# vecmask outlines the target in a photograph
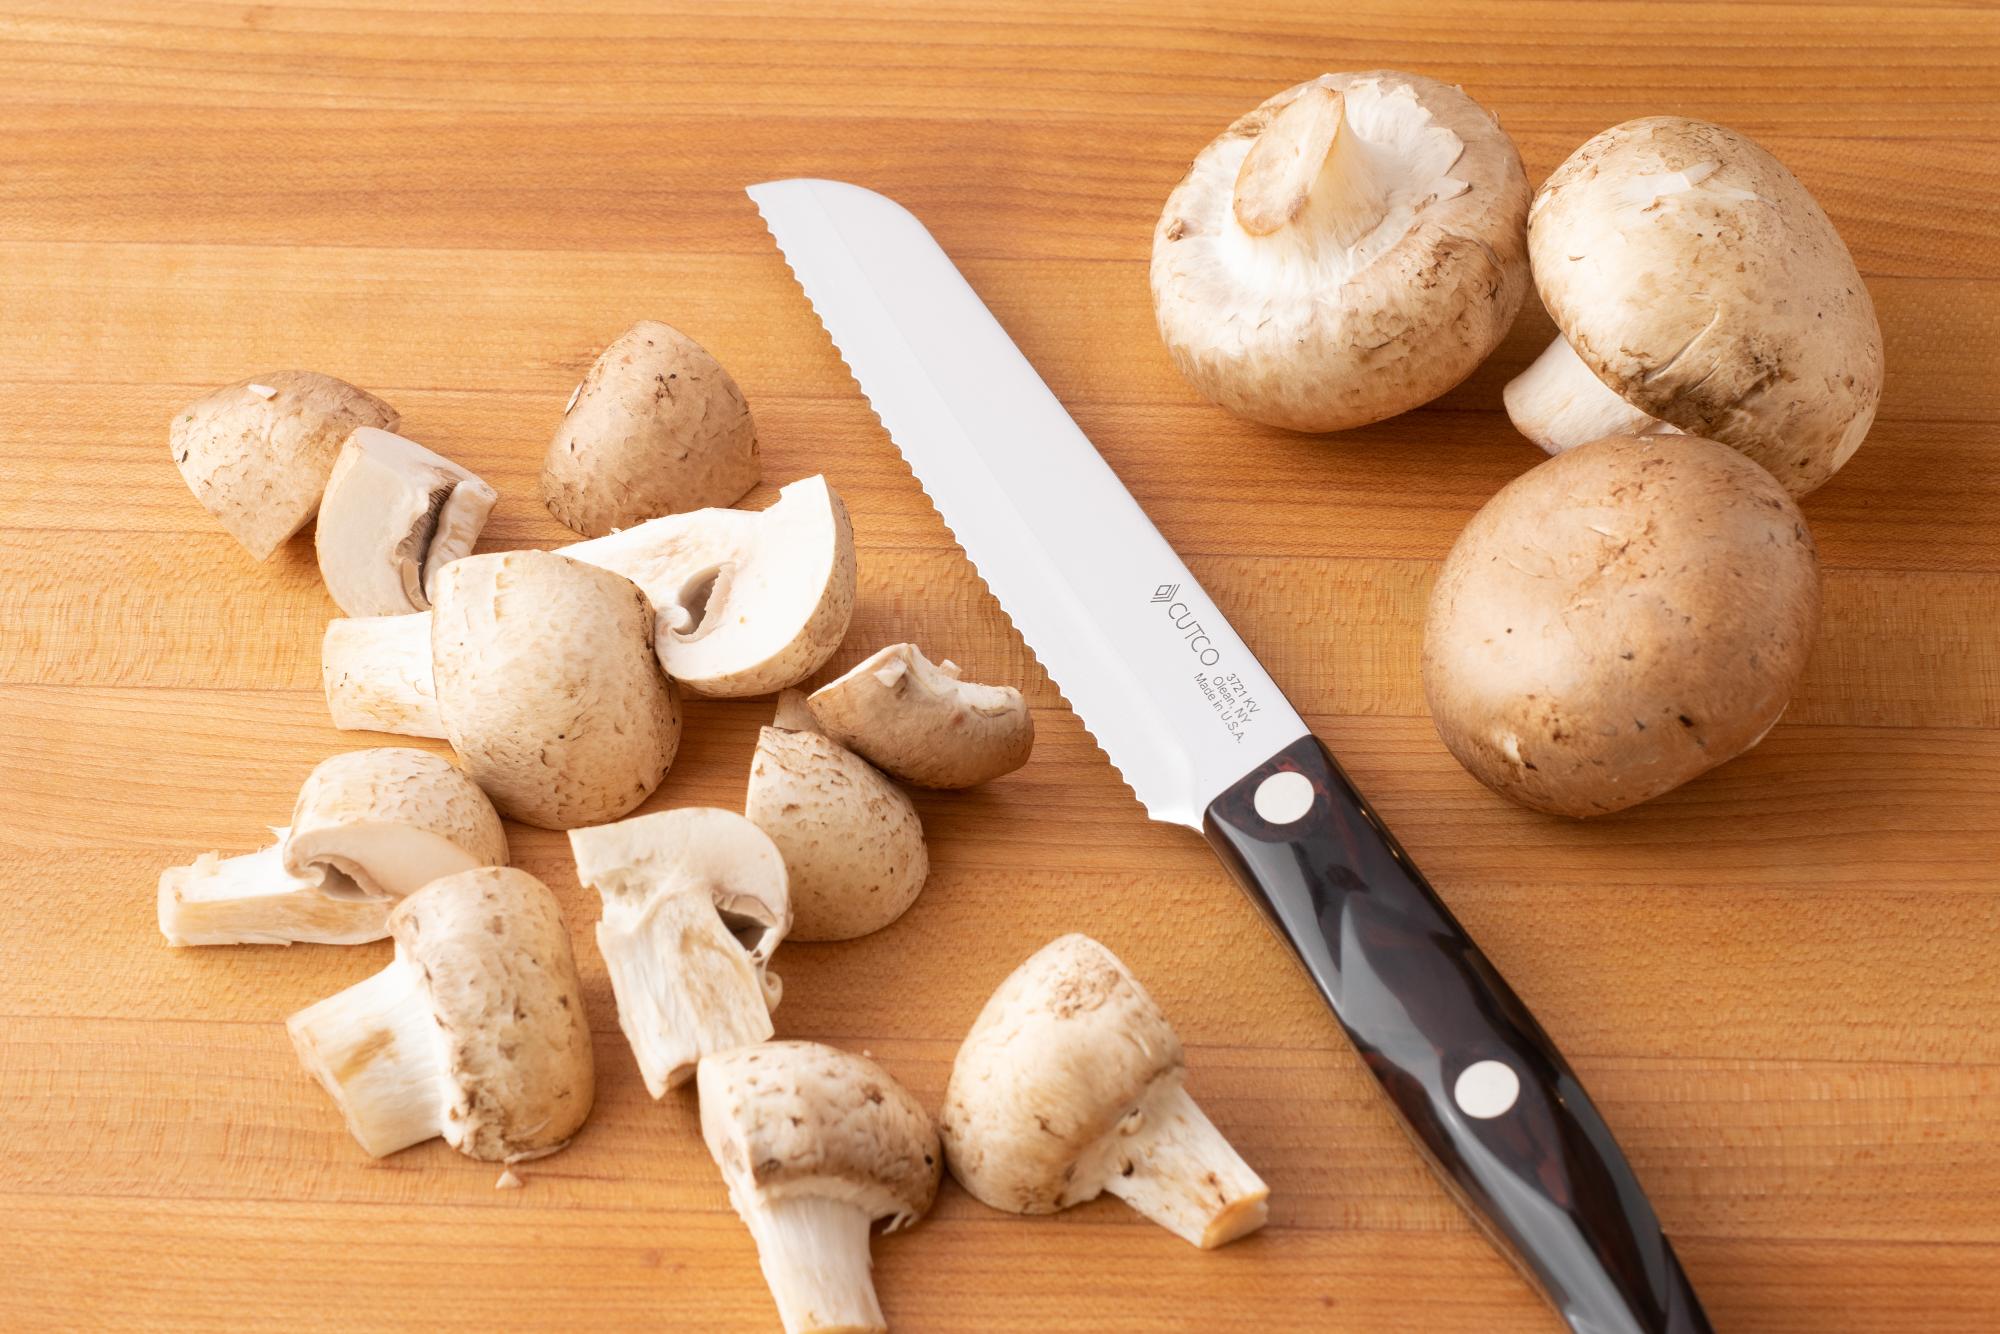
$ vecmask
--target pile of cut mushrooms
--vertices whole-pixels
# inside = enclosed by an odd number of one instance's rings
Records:
[[[1386,70],[1322,76],[1273,96],[1211,141],[1169,197],[1155,232],[1150,277],[1159,329],[1175,364],[1202,395],[1250,420],[1303,432],[1343,431],[1418,407],[1463,381],[1500,345],[1533,282],[1560,335],[1503,393],[1516,429],[1553,456],[1501,490],[1467,525],[1434,584],[1424,636],[1423,686],[1449,752],[1491,789],[1539,811],[1576,817],[1613,813],[1660,795],[1753,747],[1778,720],[1801,676],[1818,628],[1817,551],[1797,502],[1830,479],[1857,451],[1874,419],[1883,381],[1883,341],[1868,291],[1833,225],[1801,182],[1744,134],[1675,115],[1631,120],[1591,137],[1530,196],[1519,155],[1493,116],[1460,90],[1414,74]]]
[[[1109,1191],[1189,1242],[1215,1247],[1263,1224],[1267,1189],[1185,1092],[1182,1047],[1143,987],[1109,950],[1082,935],[1059,938],[1003,981],[967,1038],[938,1119],[867,1055],[773,1037],[782,988],[771,964],[781,943],[845,941],[891,927],[925,888],[930,854],[907,786],[958,790],[1001,778],[1029,760],[1034,718],[1018,688],[977,683],[910,643],[891,643],[807,693],[846,636],[856,599],[856,555],[844,503],[823,476],[792,481],[761,511],[729,508],[761,480],[756,428],[735,382],[698,343],[664,324],[640,322],[603,350],[565,407],[540,478],[546,507],[587,539],[557,549],[474,552],[498,492],[462,466],[401,435],[396,409],[348,383],[308,371],[272,373],[209,393],[174,418],[172,452],[196,497],[261,561],[311,521],[325,588],[341,610],[322,640],[323,692],[336,727],[445,741],[457,763],[430,749],[386,745],[332,755],[305,776],[291,814],[263,850],[168,868],[157,884],[158,927],[174,947],[394,941],[388,966],[289,1018],[297,1058],[331,1098],[363,1152],[378,1158],[435,1138],[502,1169],[500,1187],[520,1187],[519,1164],[562,1150],[584,1126],[596,1099],[592,1039],[570,929],[549,886],[511,865],[505,820],[567,832],[579,883],[603,902],[594,937],[640,1077],[655,1100],[693,1081],[704,1137],[789,1331],[887,1329],[871,1278],[870,1234],[923,1218],[947,1165],[979,1200],[1021,1214],[1049,1213]],[[749,760],[743,811],[688,806],[633,815],[668,777],[680,743],[683,697],[774,699]]]

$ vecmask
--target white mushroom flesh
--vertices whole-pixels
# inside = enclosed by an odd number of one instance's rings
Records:
[[[415,442],[381,429],[359,428],[343,444],[322,499],[315,539],[320,569],[330,594],[349,616],[383,616],[423,610],[430,606],[429,591],[437,569],[470,553],[498,497],[493,488],[467,470]]]
[[[366,730],[443,740],[448,735],[437,702],[432,668],[431,614],[423,612],[394,616],[337,618],[329,622],[322,646],[322,683],[334,726],[343,730]]]
[[[284,869],[283,846],[288,830],[274,827],[278,842],[255,853],[226,858],[210,851],[187,865],[170,868],[160,876],[157,905],[159,926],[169,945],[177,946],[292,943],[361,944],[385,938],[391,901],[362,896],[345,876],[318,865],[296,875]]]
[[[293,1015],[287,1026],[302,1063],[334,1099],[354,1137],[371,1156],[379,1158],[443,1134],[446,1108],[451,1097],[444,1033],[433,1013],[420,971],[400,956],[380,973]]]
[[[1677,428],[1634,407],[1598,378],[1564,338],[1558,336],[1526,371],[1508,383],[1502,394],[1507,413],[1518,431],[1551,455],[1611,435],[1681,434]]]
[[[1078,1181],[1099,1180],[1102,1188],[1173,1233],[1204,1249],[1220,1246],[1260,1228],[1266,1222],[1268,1190],[1188,1094],[1179,1076],[1156,1080],[1129,1116],[1079,1164]]]
[[[887,1325],[874,1289],[870,1247],[871,1215],[855,1203],[825,1196],[800,1194],[753,1204],[740,1199],[732,1185],[732,1202],[754,1237],[762,1271],[777,1306],[786,1334],[824,1334],[829,1331],[886,1331]]]

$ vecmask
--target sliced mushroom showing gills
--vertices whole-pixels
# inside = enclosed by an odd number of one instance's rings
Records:
[[[413,441],[384,430],[364,427],[353,432],[341,447],[322,498],[315,537],[319,567],[330,595],[349,617],[385,616],[429,609],[438,571],[445,565],[470,553],[498,497],[494,489],[469,471]]]
[[[698,1088],[703,1137],[728,1186],[730,1201],[756,1240],[760,1264],[788,1334],[887,1330],[872,1278],[871,1229],[876,1220],[887,1219],[886,1233],[912,1225],[930,1209],[940,1180],[940,1148],[930,1116],[902,1086],[872,1060],[813,1042],[774,1042],[705,1057],[699,1065]]]
[[[400,420],[394,407],[342,380],[308,371],[280,371],[219,388],[178,411],[169,430],[173,459],[196,497],[257,560],[265,560],[314,516],[343,439],[359,427],[394,429]]]
[[[1719,441],[1750,456],[1797,498],[1825,483],[1858,449],[1873,422],[1884,378],[1882,338],[1873,303],[1846,247],[1819,204],[1783,164],[1747,137],[1716,125],[1675,117],[1650,117],[1611,127],[1577,149],[1537,192],[1528,219],[1528,242],[1536,285],[1560,336],[1504,393],[1516,429],[1552,454],[1609,435],[1683,432]]]
[[[1339,431],[1384,419],[1433,399],[1464,379],[1504,338],[1528,289],[1528,267],[1523,234],[1529,191],[1518,153],[1493,116],[1462,91],[1415,74],[1385,70],[1326,75],[1279,93],[1233,123],[1203,150],[1167,200],[1154,235],[1150,276],[1158,327],[1176,366],[1199,392],[1238,416],[1299,432]]]
[[[395,957],[379,974],[293,1015],[286,1025],[304,1067],[331,1095],[363,1150],[378,1158],[436,1137],[476,1160],[518,1162],[562,1149],[584,1123],[594,1103],[592,1042],[566,925],[553,895],[540,881],[520,870],[487,866],[437,879],[403,900],[389,917]]]
[[[827,734],[895,777],[921,787],[964,788],[992,780],[1025,764],[1033,747],[1033,717],[1018,689],[963,681],[958,666],[949,660],[933,665],[914,644],[902,643],[885,647],[811,695],[807,704]]]
[[[797,691],[782,692],[774,724],[761,730],[752,762],[744,814],[770,837],[785,860],[793,918],[789,938],[806,942],[853,939],[889,925],[913,904],[928,877],[929,861],[921,823],[911,800],[864,760],[819,732]]]
[[[619,1021],[651,1095],[657,1099],[692,1076],[703,1055],[769,1039],[774,1031],[770,1016],[780,999],[781,983],[766,967],[791,924],[786,867],[773,841],[744,817],[722,809],[684,808],[569,832],[579,880],[600,893],[604,905],[596,936],[616,997]]]
[[[1268,1189],[1187,1094],[1182,1044],[1143,987],[1108,949],[1086,936],[1061,936],[1022,964],[989,999],[956,1056],[940,1123],[951,1172],[975,1197],[995,1208],[1031,1215],[1055,1212],[1109,1192],[1184,1239],[1206,1249],[1228,1243],[1264,1225]]]
[[[604,538],[563,547],[557,554],[622,575],[640,585],[654,610],[650,634],[668,676],[704,696],[757,696],[792,686],[822,666],[844,636],[855,604],[856,570],[852,535],[843,503],[820,476],[784,487],[777,502],[761,512],[713,509],[655,519]],[[423,736],[444,736],[429,659],[430,616],[421,613],[401,616],[331,621],[322,644],[322,682],[336,727]]]
[[[212,852],[161,873],[158,890],[158,923],[169,944],[176,946],[291,943],[358,944],[383,938],[394,903],[433,879],[483,865],[506,865],[510,857],[500,818],[480,788],[442,757],[407,748],[377,748],[333,756],[313,769],[298,794],[289,828],[273,829],[278,841],[259,852],[225,859]]]

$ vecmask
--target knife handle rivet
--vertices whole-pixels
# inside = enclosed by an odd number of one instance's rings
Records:
[[[1511,1067],[1501,1061],[1488,1059],[1476,1062],[1461,1072],[1454,1084],[1453,1095],[1458,1106],[1465,1115],[1477,1119],[1490,1119],[1501,1115],[1510,1109],[1518,1098],[1520,1087],[1519,1077]]]
[[[1286,770],[1268,775],[1256,788],[1253,798],[1254,809],[1261,818],[1274,825],[1288,825],[1303,817],[1312,808],[1314,793],[1311,781],[1302,773]]]

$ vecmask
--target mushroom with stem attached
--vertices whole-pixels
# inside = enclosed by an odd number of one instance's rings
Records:
[[[224,859],[212,853],[161,873],[158,892],[159,925],[169,944],[177,946],[301,942],[356,945],[384,937],[393,903],[435,878],[479,866],[508,864],[508,848],[499,816],[480,788],[442,757],[408,748],[376,748],[337,755],[317,765],[301,787],[288,828],[276,830],[278,841],[258,853]]]
[[[1464,379],[1503,339],[1528,290],[1523,233],[1529,191],[1517,151],[1491,115],[1462,91],[1412,73],[1375,71],[1323,76],[1277,94],[1234,123],[1203,150],[1167,201],[1154,235],[1150,279],[1159,329],[1178,369],[1201,393],[1240,417],[1301,432],[1340,431],[1387,418],[1429,401]]]
[[[286,1025],[302,1063],[334,1099],[355,1139],[376,1158],[439,1136],[464,1155],[487,1161],[517,1162],[558,1151],[575,1135],[593,1107],[594,1087],[592,1041],[567,929],[553,895],[539,880],[517,869],[485,867],[441,877],[404,899],[389,916],[396,955],[377,975],[293,1015]]]
[[[349,617],[378,617],[428,609],[438,573],[445,565],[469,554],[498,498],[493,487],[460,466],[409,439],[384,430],[363,427],[344,441],[327,482],[315,534],[318,563],[328,592]]]
[[[1758,462],[1798,498],[1821,486],[1854,454],[1872,424],[1883,383],[1882,337],[1869,294],[1844,244],[1819,205],[1783,164],[1745,136],[1713,124],[1662,115],[1607,129],[1577,149],[1537,192],[1528,219],[1528,242],[1535,282],[1560,335],[1504,393],[1516,429],[1552,454],[1609,435],[1686,432],[1734,447]]]
[[[930,868],[921,823],[910,799],[861,758],[819,732],[797,691],[782,692],[773,725],[761,728],[746,793],[745,815],[771,838],[783,856],[788,875],[793,918],[790,938],[807,941],[849,940],[886,927],[908,909],[924,886]]]
[[[941,1119],[943,1143],[952,1174],[981,1202],[1016,1213],[1048,1214],[1111,1192],[1158,1224],[1205,1249],[1228,1243],[1264,1225],[1268,1190],[1186,1092],[1182,1044],[1143,987],[1108,949],[1088,937],[1071,933],[1042,948],[1006,979],[981,1011],[954,1062]]]
[[[873,1060],[816,1043],[787,1040],[704,1057],[697,1078],[703,1138],[724,1176],[732,1204],[755,1238],[761,1266],[787,1334],[887,1331],[873,1282],[870,1237],[873,1222],[887,1218],[887,1232],[907,1227],[928,1212],[939,1184],[941,1158],[936,1130],[922,1106]]]
[[[596,932],[616,999],[619,1023],[636,1057],[649,1092],[656,1099],[691,1076],[703,1055],[762,1041],[774,1032],[770,1016],[781,996],[781,981],[766,968],[791,923],[786,866],[774,843],[744,816],[713,808],[682,808],[568,833],[579,879],[602,895],[604,911]]]
[[[1018,689],[964,681],[955,662],[931,663],[914,644],[900,643],[883,648],[810,696],[807,705],[828,735],[898,779],[928,788],[965,788],[989,781],[1020,767],[1028,759],[1034,740],[1033,717]]]

